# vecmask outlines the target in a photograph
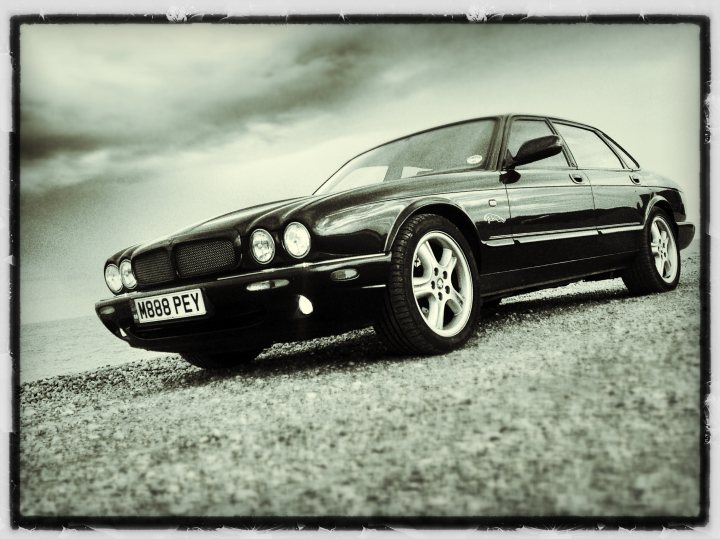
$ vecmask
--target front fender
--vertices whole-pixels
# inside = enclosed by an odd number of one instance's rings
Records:
[[[462,215],[466,220],[472,224],[472,220],[462,208],[454,202],[446,198],[440,197],[433,197],[429,198],[425,197],[421,199],[416,199],[407,204],[397,217],[387,237],[384,249],[386,251],[390,250],[400,229],[411,216],[425,209],[433,209],[436,213],[438,208],[446,208],[445,212],[440,213],[448,213],[448,211],[454,214]]]
[[[390,250],[401,227],[413,215],[426,208],[432,208],[433,212],[442,214],[454,220],[461,219],[471,224],[472,220],[458,204],[444,197],[422,197],[369,203],[339,210],[318,218],[312,227],[317,249],[322,252],[343,255],[359,255],[386,252]]]
[[[341,209],[317,218],[312,227],[317,248],[322,252],[343,255],[355,255],[374,254],[384,252],[388,237],[392,230],[398,218],[406,207],[408,202],[393,200],[370,203]]]

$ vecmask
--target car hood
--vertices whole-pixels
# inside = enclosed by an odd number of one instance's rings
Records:
[[[174,236],[182,236],[186,234],[206,234],[234,228],[242,235],[247,235],[253,228],[264,228],[272,231],[281,229],[292,220],[300,221],[307,226],[312,227],[315,221],[330,214],[350,208],[384,201],[409,198],[482,188],[484,182],[489,187],[497,187],[498,172],[474,172],[443,174],[400,180],[328,194],[315,195],[259,205],[229,213],[197,224],[177,232]]]
[[[234,229],[242,235],[246,235],[250,229],[260,226],[274,230],[273,221],[281,220],[281,216],[284,216],[304,206],[312,197],[300,197],[274,202],[261,204],[238,210],[191,225],[173,233],[168,237],[182,237],[188,235],[205,235]],[[262,225],[257,224],[262,221]]]
[[[333,193],[294,198],[257,205],[235,211],[191,225],[168,235],[134,247],[118,254],[124,256],[134,255],[160,247],[175,243],[219,236],[248,236],[253,229],[262,228],[271,231],[279,231],[290,222],[297,221],[302,223],[312,230],[322,218],[353,208],[397,199],[413,199],[426,196],[440,196],[444,193],[480,189],[485,185],[497,188],[498,172],[483,172],[473,171],[405,179]]]

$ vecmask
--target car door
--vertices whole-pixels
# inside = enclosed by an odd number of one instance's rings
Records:
[[[586,176],[575,168],[568,153],[564,149],[560,154],[510,170],[506,170],[503,175],[509,201],[512,233],[515,244],[514,264],[518,268],[541,268],[523,276],[523,281],[533,280],[542,281],[561,277],[573,273],[568,263],[593,256],[597,248],[598,236],[594,218],[594,203],[590,182]],[[514,156],[523,143],[534,138],[556,134],[545,118],[515,117],[510,124],[503,155],[509,153]]]
[[[594,197],[596,223],[600,232],[599,245],[599,254],[607,255],[633,251],[637,249],[644,218],[644,204],[641,197],[644,191],[639,167],[633,159],[600,132],[590,127],[553,120],[552,124],[559,133],[581,172],[590,180]]]

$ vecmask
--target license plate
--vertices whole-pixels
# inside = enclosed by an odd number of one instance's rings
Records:
[[[201,289],[194,289],[185,291],[153,296],[134,300],[137,320],[140,323],[156,322],[170,320],[200,316],[206,314],[206,310]]]

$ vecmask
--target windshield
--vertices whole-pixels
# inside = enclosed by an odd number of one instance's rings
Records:
[[[485,119],[453,125],[414,135],[386,144],[362,154],[349,161],[324,183],[314,194],[326,194],[400,179],[416,177],[434,173],[486,168],[487,155],[496,123],[496,119]]]

